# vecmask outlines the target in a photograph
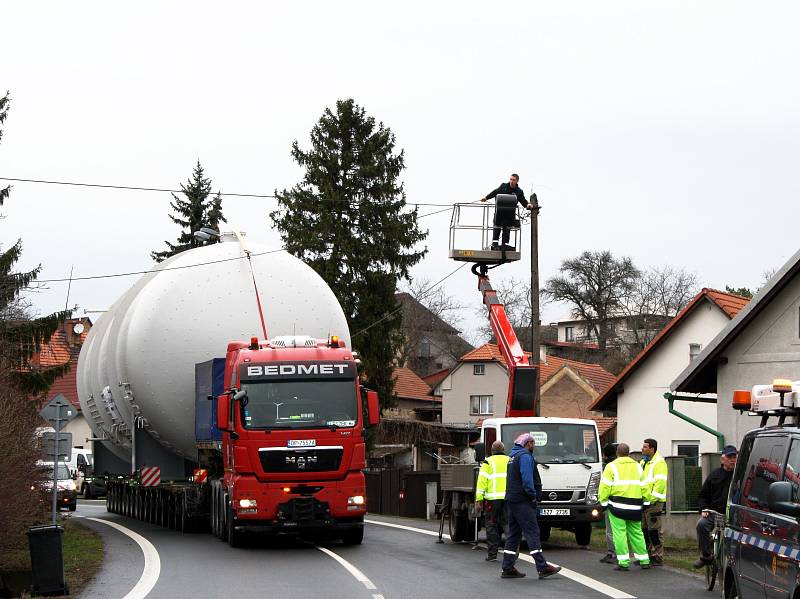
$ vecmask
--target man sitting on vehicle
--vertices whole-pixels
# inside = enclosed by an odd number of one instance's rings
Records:
[[[701,516],[696,525],[698,543],[701,555],[693,564],[694,568],[701,568],[713,561],[713,550],[710,537],[715,525],[715,517],[709,510],[724,514],[726,510],[729,490],[738,452],[734,445],[726,445],[723,449],[720,458],[721,466],[710,474],[704,482],[698,497],[698,504]]]

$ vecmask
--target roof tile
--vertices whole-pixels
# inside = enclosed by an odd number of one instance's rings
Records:
[[[410,369],[403,367],[396,367],[393,372],[393,378],[395,382],[394,395],[399,398],[430,402],[439,399],[429,395],[431,387],[427,384]]]

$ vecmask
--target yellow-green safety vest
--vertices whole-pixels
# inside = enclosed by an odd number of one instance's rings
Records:
[[[505,498],[506,487],[507,469],[509,457],[502,454],[497,454],[489,457],[482,463],[477,480],[476,501],[489,500],[501,500]]]
[[[643,469],[644,479],[646,486],[645,499],[651,503],[662,502],[666,502],[666,498],[668,474],[668,467],[666,462],[657,450],[652,457],[646,462],[643,459],[640,463]]]
[[[646,484],[643,477],[643,471],[640,465],[630,457],[625,456],[618,458],[607,465],[603,471],[599,489],[599,500],[602,505],[608,507],[614,516],[627,520],[641,519],[642,507],[648,503],[644,496]]]

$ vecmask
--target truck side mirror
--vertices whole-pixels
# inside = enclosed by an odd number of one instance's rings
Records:
[[[475,452],[475,461],[479,463],[484,461],[486,458],[486,448],[484,443],[479,442],[472,445]]]
[[[366,392],[367,397],[367,401],[369,425],[373,426],[378,424],[380,420],[380,406],[377,392],[370,390]]]
[[[776,513],[785,515],[796,518],[800,515],[800,504],[792,502],[792,486],[790,482],[786,481],[777,481],[770,484],[768,491],[768,503],[770,511]]]
[[[217,426],[220,431],[229,431],[230,427],[230,397],[226,393],[218,397],[217,408]]]

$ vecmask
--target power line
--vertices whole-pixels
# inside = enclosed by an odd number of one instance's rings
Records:
[[[56,279],[36,280],[35,283],[47,283],[66,282],[92,280],[114,278],[137,275],[186,269],[238,260],[246,259],[248,256],[237,256],[235,257],[222,259],[195,264],[140,271],[133,271],[121,273],[64,278]],[[285,247],[280,249],[254,253],[250,254],[253,257],[285,251]]]
[[[386,314],[376,321],[364,328],[351,335],[351,339],[363,333],[398,313],[402,310],[402,305],[396,309]],[[450,277],[466,266],[469,263],[465,262],[438,281],[432,284],[420,292],[420,295],[423,296],[437,287]]]
[[[18,182],[81,187],[136,191],[175,193],[183,193],[183,190],[151,187],[90,183],[35,179],[0,177],[0,180]],[[218,195],[223,196],[249,198],[272,199],[277,199],[277,195],[273,194],[263,194],[224,192],[219,191]],[[417,202],[406,202],[407,205],[436,207],[443,206],[451,206],[452,204]],[[337,202],[342,202],[331,198],[317,198],[318,201]],[[358,206],[358,202],[350,204]]]

